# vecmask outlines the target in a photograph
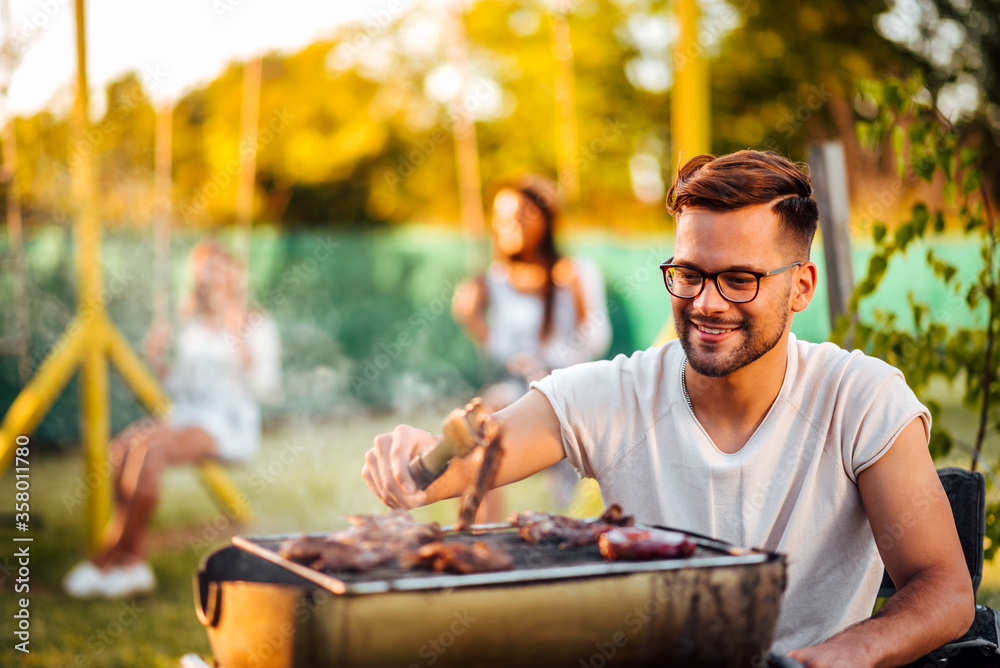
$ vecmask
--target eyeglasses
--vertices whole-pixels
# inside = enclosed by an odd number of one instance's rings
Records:
[[[741,270],[730,270],[714,273],[708,273],[686,265],[672,264],[672,257],[659,266],[663,273],[665,286],[671,295],[684,299],[693,299],[699,296],[709,280],[713,280],[721,296],[731,303],[746,303],[754,300],[759,292],[760,280],[765,277],[780,274],[793,267],[801,265],[800,261],[764,273]]]

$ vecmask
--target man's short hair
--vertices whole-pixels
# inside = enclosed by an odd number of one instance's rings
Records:
[[[680,169],[667,196],[667,211],[675,216],[688,207],[702,208],[714,211],[726,211],[773,202],[771,209],[776,214],[789,234],[791,247],[807,259],[819,218],[818,205],[812,197],[812,187],[806,164],[799,165],[772,151],[743,150],[724,156],[700,155],[691,159]]]

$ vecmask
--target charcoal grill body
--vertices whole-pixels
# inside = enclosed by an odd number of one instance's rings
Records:
[[[728,554],[701,547],[693,558],[644,562],[603,562],[577,548],[572,563],[562,565],[532,551],[533,565],[518,564],[514,571],[477,575],[399,574],[389,580],[382,573],[353,579],[303,571],[274,554],[275,539],[262,539],[221,549],[207,557],[195,580],[197,613],[206,630],[219,668],[246,668],[482,666],[687,666],[724,667],[760,664],[773,640],[785,582],[785,563],[781,555],[764,553]]]

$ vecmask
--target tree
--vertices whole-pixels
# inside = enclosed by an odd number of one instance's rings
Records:
[[[895,79],[863,82],[860,92],[875,102],[875,112],[859,124],[859,134],[867,146],[878,149],[888,140],[901,180],[907,173],[927,183],[936,178],[943,179],[945,207],[937,208],[919,200],[912,207],[909,218],[890,232],[885,222],[876,222],[871,229],[875,246],[865,278],[859,283],[851,300],[852,317],[842,317],[833,336],[841,343],[852,342],[857,347],[883,359],[902,370],[910,386],[924,400],[934,417],[940,415],[941,407],[925,395],[931,381],[937,377],[962,387],[964,404],[978,416],[975,442],[970,446],[973,470],[979,465],[986,437],[1000,433],[1000,384],[997,377],[998,358],[997,339],[1000,334],[1000,242],[995,211],[982,177],[981,155],[962,129],[947,121],[935,107],[921,77],[915,76],[903,81]],[[876,291],[890,266],[908,252],[923,252],[928,274],[936,276],[953,297],[952,301],[968,310],[973,325],[957,325],[944,315],[935,313],[915,294],[908,295],[913,326],[904,325],[897,313],[876,311],[869,323],[858,317],[858,308],[863,300]],[[950,226],[979,243],[979,261],[960,265],[946,260],[937,245]],[[931,436],[930,449],[936,458],[948,453],[957,439],[938,424]],[[989,558],[1000,545],[1000,505],[988,510]]]

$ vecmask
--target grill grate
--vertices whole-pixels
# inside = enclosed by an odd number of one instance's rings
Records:
[[[707,565],[711,562],[726,563],[736,560],[745,563],[766,559],[763,553],[735,554],[723,544],[694,537],[697,547],[695,554],[685,558],[639,562],[633,561],[610,562],[604,559],[596,545],[566,547],[562,550],[556,543],[530,544],[522,539],[516,529],[509,527],[497,529],[494,525],[482,525],[470,532],[447,531],[445,541],[468,543],[483,541],[495,548],[503,550],[513,558],[513,570],[462,575],[444,574],[426,570],[401,570],[395,561],[365,572],[343,570],[319,572],[281,557],[277,552],[281,543],[292,536],[270,536],[251,538],[234,537],[233,542],[240,547],[281,565],[337,593],[373,593],[395,589],[422,589],[435,587],[512,582],[620,573],[695,565]]]

